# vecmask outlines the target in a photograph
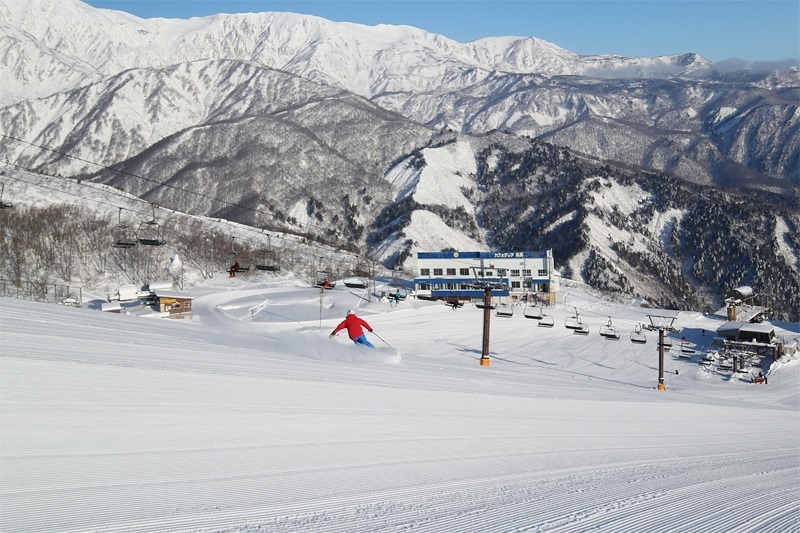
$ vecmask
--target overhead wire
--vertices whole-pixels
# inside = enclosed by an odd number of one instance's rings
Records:
[[[75,197],[82,200],[100,204],[108,207],[112,207],[128,211],[132,211],[131,209],[124,207],[112,205],[110,203],[86,197],[67,191],[48,186],[40,183],[31,184],[32,183],[10,175],[6,175],[5,178],[29,184],[40,188],[54,191],[66,195]],[[24,166],[11,162],[6,159],[2,161],[2,163],[33,173],[39,174],[33,170]],[[146,201],[136,198],[142,202],[147,203]]]
[[[219,218],[202,216],[207,220],[217,224],[242,226],[238,229],[257,234],[245,240],[248,246],[258,245],[257,237],[264,236],[275,238],[284,242],[283,247],[293,246],[292,253],[316,260],[320,260],[320,255],[307,252],[300,248],[295,248],[299,241],[288,238],[287,234],[294,235],[288,232],[274,231],[270,233],[265,230]],[[115,209],[138,213],[128,207],[116,205],[110,202],[91,198],[41,183],[34,183],[12,175],[6,175],[4,179],[9,179],[47,190],[53,191],[63,195],[75,197],[82,202],[91,202]],[[7,160],[2,160],[3,163],[43,177],[66,180],[65,178],[44,174]],[[350,251],[330,246],[332,253],[339,255],[347,255],[359,260],[363,257]],[[179,219],[173,220],[173,224],[186,228],[190,228],[189,222]],[[147,201],[137,197],[132,197],[131,201],[152,205]],[[187,217],[197,217],[193,215],[171,210],[175,213]],[[235,240],[236,236],[231,238]]]
[[[268,217],[275,221],[280,222],[274,214],[255,208],[246,206],[214,196],[193,190],[186,189],[175,185],[138,175],[122,169],[116,168],[73,155],[0,132],[0,136],[16,141],[65,157],[134,178],[155,184],[159,187],[164,187],[224,204],[230,207],[234,207],[263,215]],[[323,231],[327,230],[327,228],[306,222],[303,226],[314,228]],[[33,171],[30,168],[25,170]]]

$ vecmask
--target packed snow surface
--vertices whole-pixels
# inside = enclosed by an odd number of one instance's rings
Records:
[[[0,529],[3,533],[57,531],[540,531],[664,531],[798,531],[800,527],[800,362],[793,356],[761,363],[769,384],[752,384],[748,375],[714,370],[697,364],[724,316],[679,312],[674,348],[666,354],[666,391],[656,391],[658,359],[654,333],[641,345],[627,338],[638,322],[647,322],[645,309],[602,301],[571,287],[546,311],[555,319],[554,328],[539,327],[517,306],[512,318],[491,317],[490,366],[480,366],[483,311],[469,304],[460,309],[409,298],[395,306],[340,283],[326,293],[296,283],[218,278],[193,288],[193,319],[171,320],[98,312],[99,301],[78,308],[1,299]],[[352,308],[376,330],[367,334],[376,349],[352,345],[344,332],[331,339],[327,335]],[[563,325],[576,310],[591,329],[589,336],[575,335]],[[610,318],[621,333],[620,341],[604,340],[597,332]],[[781,324],[777,332],[795,343],[800,334],[796,324]],[[682,336],[699,350],[683,360],[677,348]]]

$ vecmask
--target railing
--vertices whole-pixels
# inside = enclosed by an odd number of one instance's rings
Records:
[[[12,280],[4,279],[0,279],[0,297],[8,297],[25,300],[51,303],[55,303],[80,307],[82,300],[82,288],[76,286],[63,284],[38,282],[22,281],[16,282]]]

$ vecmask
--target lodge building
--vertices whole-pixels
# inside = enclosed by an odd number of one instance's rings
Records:
[[[528,251],[496,252],[417,252],[414,285],[417,296],[423,298],[450,300],[483,300],[484,291],[473,285],[477,282],[504,284],[506,289],[492,289],[492,296],[500,298],[506,297],[510,300],[518,300],[534,292],[540,299],[552,303],[555,299],[555,293],[558,289],[558,276],[554,268],[552,249],[544,252]]]

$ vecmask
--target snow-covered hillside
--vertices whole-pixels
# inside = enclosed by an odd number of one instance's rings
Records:
[[[0,462],[0,530],[7,532],[84,531],[363,531],[410,529],[426,531],[591,530],[796,531],[800,518],[800,360],[794,355],[750,370],[768,375],[768,385],[751,383],[748,376],[698,364],[723,316],[678,312],[673,349],[666,354],[666,391],[656,391],[658,358],[654,334],[647,331],[647,344],[632,344],[627,338],[637,323],[648,322],[643,309],[597,300],[579,286],[566,287],[555,307],[546,309],[556,326],[542,329],[517,306],[511,318],[491,317],[490,367],[480,366],[482,312],[470,304],[456,311],[441,304],[408,299],[396,306],[340,284],[323,294],[301,281],[272,282],[219,279],[194,286],[194,317],[187,321],[97,312],[98,300],[80,309],[8,299],[0,299]],[[355,346],[342,335],[329,339],[328,334],[351,308],[372,325],[376,350]],[[574,335],[563,324],[576,309],[591,329],[589,336]],[[619,341],[604,340],[597,332],[610,318],[623,335]],[[778,332],[791,344],[800,340],[798,324],[781,324]],[[689,359],[678,357],[681,336],[698,349]]]

